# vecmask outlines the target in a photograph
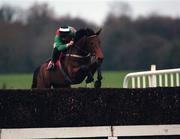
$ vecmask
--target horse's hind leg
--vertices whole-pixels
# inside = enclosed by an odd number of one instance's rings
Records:
[[[37,88],[51,88],[51,84],[50,84],[49,80],[46,79],[46,80],[43,78],[45,77],[39,74],[37,77]]]
[[[37,88],[50,88],[50,85],[46,85],[44,82],[40,81],[39,81],[37,85]]]
[[[39,73],[40,67],[40,66],[37,68],[36,68],[33,74],[33,77],[32,84],[31,88],[37,88],[37,79],[38,81],[37,77]]]

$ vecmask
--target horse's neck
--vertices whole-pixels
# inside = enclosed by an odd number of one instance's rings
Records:
[[[82,50],[84,50],[83,47],[85,46],[87,39],[87,37],[83,36],[85,37],[82,37],[79,41],[75,42],[75,46],[72,47],[66,51],[65,51],[63,60],[61,62],[63,67],[66,72],[70,75],[71,75],[73,71],[74,72],[79,68],[84,65],[88,65],[90,62],[90,57],[85,56],[82,54]]]
[[[81,53],[75,48],[71,48],[62,55],[64,55],[62,60],[61,62],[66,69],[68,66],[76,67],[75,68],[79,67],[83,65],[89,64],[89,63],[91,60],[91,56],[89,54],[85,55],[81,55]]]
[[[85,76],[79,77],[80,74],[79,73],[80,69],[85,66],[88,67],[91,63],[91,58],[89,55],[88,57],[84,55],[84,52],[82,52],[83,48],[85,48],[87,40],[87,37],[84,37],[79,40],[80,41],[75,42],[75,46],[73,47],[72,47],[65,52],[67,53],[64,53],[64,57],[61,63],[62,63],[62,68],[63,66],[64,70],[69,76],[72,81],[77,80],[73,78],[76,77],[78,77],[82,79],[86,77]]]
[[[71,79],[76,73],[77,75],[78,70],[83,66],[87,66],[89,65],[91,61],[91,57],[90,56],[88,57],[78,57],[80,56],[75,54],[69,53],[67,53],[71,51],[69,50],[64,56],[64,57],[61,62],[62,66],[64,70],[69,76]],[[71,52],[75,52],[73,50],[75,49],[72,49]]]
[[[66,50],[64,54],[69,55],[76,55],[81,57],[82,55],[82,57],[88,55],[87,49],[86,51],[85,49],[87,38],[85,35],[84,37],[83,37],[79,40],[75,42],[74,46],[73,46],[69,49],[67,51]]]
[[[87,38],[88,37],[84,36],[82,38],[75,42],[75,45],[81,47],[79,46],[84,46],[86,42]]]

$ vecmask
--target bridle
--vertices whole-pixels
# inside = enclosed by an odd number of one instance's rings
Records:
[[[76,45],[73,47],[76,48],[83,53],[85,54],[81,54],[83,55],[81,56],[88,55],[91,53],[89,52],[88,51],[83,49]]]
[[[85,58],[93,56],[95,55],[93,55],[89,52],[88,51],[83,49],[76,45],[72,46],[77,49],[84,54],[80,55],[76,54],[72,54],[71,52],[72,48],[71,46],[69,53],[70,52],[69,54],[65,54],[65,56],[70,57],[81,58]],[[97,36],[95,35],[90,35],[92,36],[88,36],[87,38],[91,38]]]

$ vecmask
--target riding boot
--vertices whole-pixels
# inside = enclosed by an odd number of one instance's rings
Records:
[[[55,65],[51,60],[48,65],[47,70],[49,70],[50,71],[55,69]]]
[[[52,57],[50,63],[48,65],[48,70],[55,70],[56,66],[56,61],[57,61],[59,57],[60,51],[59,52],[57,48],[54,48],[52,53]]]

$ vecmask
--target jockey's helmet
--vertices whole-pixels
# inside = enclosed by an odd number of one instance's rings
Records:
[[[67,41],[71,40],[72,37],[70,32],[70,28],[68,26],[66,27],[60,27],[59,30],[62,41],[66,42]]]
[[[68,27],[60,27],[59,30],[61,37],[65,37],[70,35],[70,28]]]

